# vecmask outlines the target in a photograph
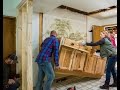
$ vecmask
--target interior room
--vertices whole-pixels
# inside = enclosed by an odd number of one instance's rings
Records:
[[[98,86],[103,85],[106,77],[106,72],[107,59],[101,58],[100,54],[101,46],[86,46],[80,44],[85,43],[95,43],[101,39],[101,32],[107,31],[109,34],[114,32],[115,43],[116,47],[115,48],[117,53],[117,0],[89,0],[91,1],[85,0],[3,0],[3,47],[4,45],[3,52],[3,62],[7,57],[8,55],[15,52],[17,57],[18,63],[10,66],[10,71],[14,73],[19,74],[20,78],[19,79],[20,85],[19,90],[36,90],[36,84],[38,80],[38,72],[39,70],[38,65],[35,61],[42,48],[42,44],[47,37],[50,37],[51,31],[55,31],[57,34],[57,38],[60,42],[59,49],[59,62],[60,68],[58,70],[53,68],[55,75],[55,77],[51,86],[51,90],[101,90]],[[109,87],[109,90],[117,90],[117,87]],[[75,86],[76,89],[67,89]],[[115,64],[115,68],[117,69],[117,64]],[[111,78],[110,85],[113,81]]]

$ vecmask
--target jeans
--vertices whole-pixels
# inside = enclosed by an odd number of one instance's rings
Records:
[[[117,80],[116,69],[115,71],[115,66],[117,59],[117,55],[113,56],[112,56],[108,58],[107,66],[106,71],[106,81],[105,82],[109,84],[110,82],[111,74],[112,74],[114,82],[115,81]]]
[[[41,64],[38,63],[39,70],[38,73],[38,80],[36,85],[36,89],[34,90],[52,90],[50,89],[53,81],[55,77],[55,76],[51,62],[45,62]],[[44,84],[43,86],[43,81],[46,75],[47,79]]]

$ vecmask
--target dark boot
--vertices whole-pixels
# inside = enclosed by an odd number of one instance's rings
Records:
[[[114,84],[108,85],[111,87],[117,87],[117,83],[112,83]]]
[[[109,89],[109,82],[105,82],[105,84],[101,86],[100,85],[100,89]]]
[[[113,87],[117,87],[117,81],[114,81],[114,83],[108,86]]]

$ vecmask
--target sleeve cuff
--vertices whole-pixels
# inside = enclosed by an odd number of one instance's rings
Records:
[[[57,63],[54,65],[59,66],[59,64]]]

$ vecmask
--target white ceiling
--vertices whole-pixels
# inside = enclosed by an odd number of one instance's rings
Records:
[[[88,12],[94,11],[100,9],[106,8],[114,5],[117,5],[117,0],[65,0],[63,4],[67,6],[69,6],[77,9],[80,10]]]
[[[107,8],[111,6],[117,5],[117,0],[34,0],[34,5],[33,3],[34,7],[34,12],[41,12],[45,13],[53,10],[58,7],[58,6],[63,5],[74,8],[80,10],[87,12],[89,12],[101,9]],[[91,16],[96,17],[100,18],[98,17],[102,18],[102,16],[97,14]],[[114,15],[109,15],[111,16],[107,16],[107,17],[116,16]]]
[[[46,12],[51,11],[61,5],[62,5],[62,0],[34,0],[33,3],[34,1],[33,8],[34,12],[41,12],[45,13]]]
[[[103,19],[115,17],[117,16],[117,8],[113,9],[112,9],[105,12],[102,12],[95,14],[89,16],[100,19]]]

